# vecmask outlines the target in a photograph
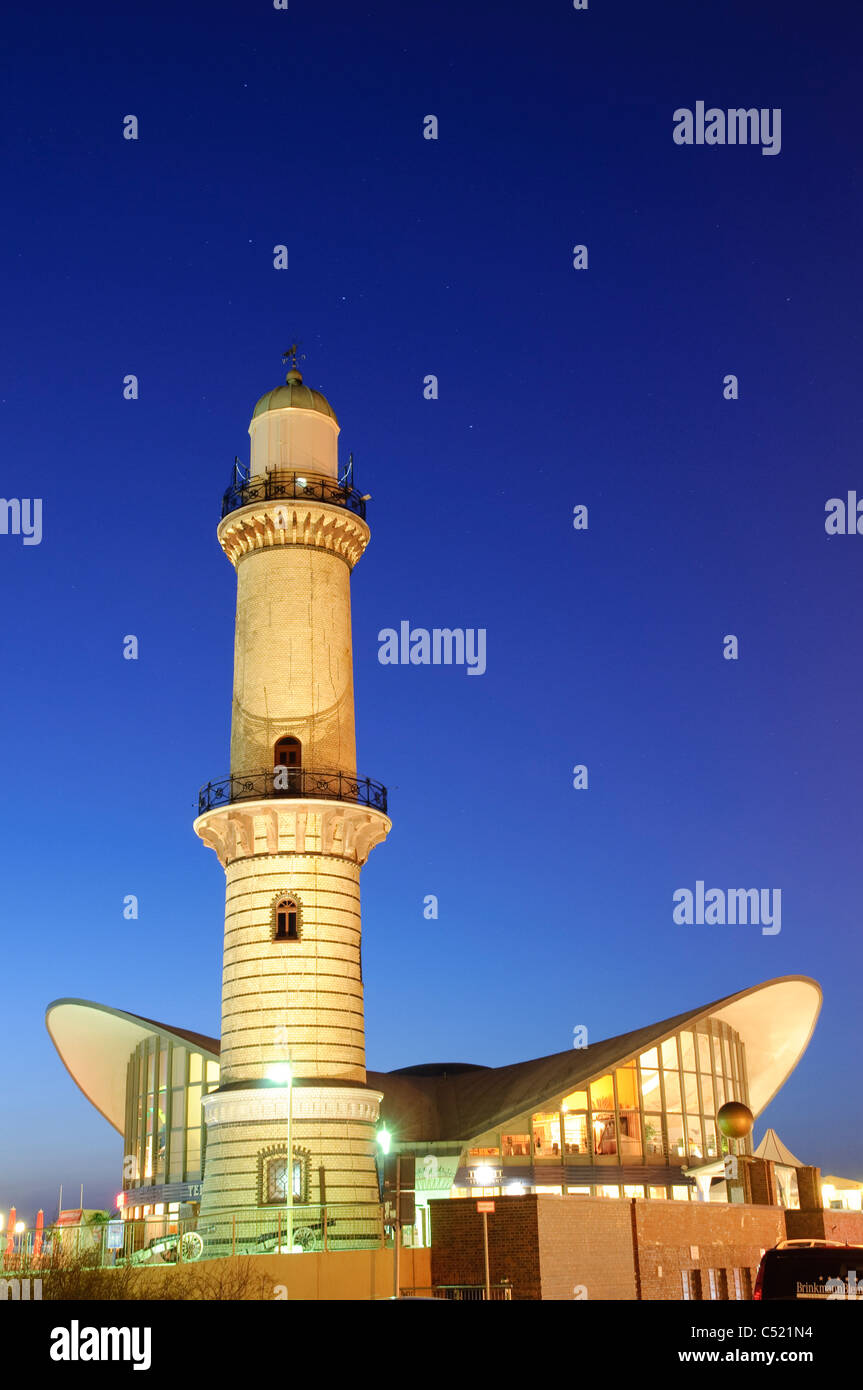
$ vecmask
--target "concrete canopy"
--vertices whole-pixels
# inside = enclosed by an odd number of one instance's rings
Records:
[[[523,1113],[540,1110],[562,1092],[576,1089],[681,1029],[712,1017],[725,1021],[740,1034],[746,1049],[751,1107],[755,1116],[767,1106],[792,1072],[811,1038],[823,998],[817,981],[803,976],[788,976],[771,980],[641,1029],[577,1049],[503,1067],[424,1065],[388,1073],[367,1072],[368,1084],[384,1092],[382,1115],[398,1143],[467,1141]],[[129,1054],[142,1039],[156,1032],[219,1059],[219,1040],[84,1000],[63,998],[49,1005],[46,1015],[47,1028],[68,1071],[87,1098],[121,1134],[124,1126],[126,1070]]]
[[[89,1001],[65,997],[54,1002],[46,1009],[46,1026],[63,1063],[81,1091],[110,1124],[122,1135],[124,1131],[126,1076],[129,1057],[139,1042],[154,1034],[169,1038],[207,1054],[217,1061],[220,1047],[213,1039]]]

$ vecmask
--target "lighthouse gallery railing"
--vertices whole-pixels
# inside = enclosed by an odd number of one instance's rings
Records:
[[[247,774],[236,774],[208,784],[200,789],[198,801],[199,814],[237,801],[284,797],[322,799],[344,801],[367,806],[387,813],[387,788],[381,784],[338,771],[314,770],[299,768],[277,767]]]

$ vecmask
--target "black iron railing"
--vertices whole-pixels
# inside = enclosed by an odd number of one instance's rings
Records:
[[[199,815],[223,805],[245,800],[285,797],[292,798],[315,798],[344,801],[368,806],[387,813],[387,788],[375,782],[340,772],[281,767],[251,773],[232,775],[216,782],[208,783],[199,793]]]
[[[346,508],[364,519],[366,514],[365,499],[355,488],[341,484],[327,476],[297,472],[285,472],[265,475],[237,481],[224,493],[222,504],[222,519],[237,509],[257,502],[299,499],[313,500]]]

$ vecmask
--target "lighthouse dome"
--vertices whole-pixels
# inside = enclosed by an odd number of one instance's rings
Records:
[[[254,408],[252,421],[269,412],[286,409],[293,409],[317,412],[328,417],[338,423],[336,414],[329,402],[323,394],[304,385],[301,373],[295,368],[287,373],[286,383],[271,390],[261,396]]]

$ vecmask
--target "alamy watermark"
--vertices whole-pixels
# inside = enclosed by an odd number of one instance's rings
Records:
[[[37,1301],[42,1299],[42,1278],[31,1280],[29,1276],[22,1279],[15,1277],[2,1277],[0,1281],[0,1301]]]
[[[40,545],[42,538],[42,499],[8,499],[0,498],[0,535],[22,535],[24,545]]]
[[[761,925],[762,935],[777,935],[781,929],[781,889],[710,889],[705,892],[705,881],[698,880],[694,892],[684,888],[675,890],[673,897],[673,920],[676,924],[693,925]]]
[[[848,490],[847,499],[831,498],[825,504],[826,517],[825,528],[827,535],[848,535],[863,534],[863,497],[859,501],[856,490]]]
[[[380,664],[423,665],[454,665],[467,666],[467,675],[482,675],[486,669],[486,629],[411,628],[409,620],[401,620],[398,631],[393,628],[381,629],[378,634],[379,647],[378,660]]]
[[[698,100],[693,108],[679,108],[673,112],[673,140],[679,145],[760,145],[762,155],[778,155],[781,150],[781,108],[737,108],[725,110],[713,107],[705,109],[705,102]]]

